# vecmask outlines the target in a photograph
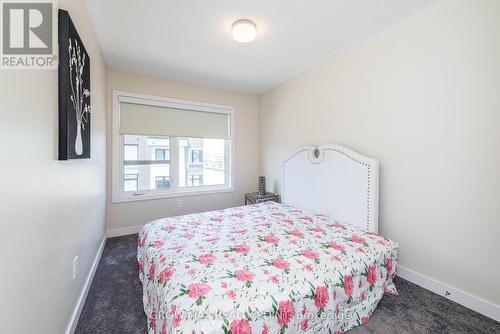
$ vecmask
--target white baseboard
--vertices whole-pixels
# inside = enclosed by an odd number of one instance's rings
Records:
[[[402,278],[453,301],[475,311],[495,320],[500,322],[500,306],[487,301],[483,299],[453,287],[429,277],[398,265],[397,270],[397,275]]]
[[[108,238],[133,234],[139,233],[143,226],[144,225],[136,225],[138,226],[124,227],[126,228],[109,229],[106,234]]]
[[[76,304],[69,323],[67,328],[64,334],[73,334],[76,328],[82,310],[88,293],[94,277],[97,268],[106,242],[106,237],[104,237],[100,245],[97,253],[92,264],[92,266],[86,280],[82,290]]]

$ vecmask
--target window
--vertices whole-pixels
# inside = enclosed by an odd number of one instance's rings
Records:
[[[203,161],[203,151],[201,150],[191,150],[190,159],[191,157],[191,163],[202,163]]]
[[[138,187],[138,174],[124,174],[124,191],[136,191]]]
[[[124,147],[124,160],[138,160],[138,147],[140,147],[136,144],[125,144]]]
[[[226,170],[225,165],[226,157],[225,140],[221,139],[180,138],[179,143],[179,162],[180,160],[179,172],[181,179],[179,183],[179,187],[187,187],[208,186],[223,185],[225,181]]]
[[[188,186],[198,186],[203,185],[203,176],[201,175],[190,175],[189,178]]]
[[[167,151],[170,144],[170,137],[155,138],[155,143],[149,136],[123,135],[122,139],[124,144],[123,173],[123,192],[142,192],[169,188],[169,183],[164,183],[160,189],[157,185],[156,176],[168,177],[170,172],[170,161],[163,159],[159,160],[149,158],[158,150]],[[134,183],[133,187],[131,182],[128,178],[129,175],[135,175]],[[155,147],[162,147],[164,148],[158,149]]]
[[[232,176],[233,114],[232,108],[223,106],[205,105],[195,102],[175,100],[114,91],[113,96],[112,199],[114,203],[118,202],[184,196],[198,194],[233,191],[233,180]]]
[[[170,159],[169,154],[169,150],[165,149],[155,149],[155,160],[168,160]]]
[[[166,189],[170,188],[170,181],[168,176],[156,176],[155,179],[156,185],[156,189]]]

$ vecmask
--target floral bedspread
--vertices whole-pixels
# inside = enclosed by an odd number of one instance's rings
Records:
[[[203,213],[162,219],[146,225],[139,234],[138,249],[139,274],[143,284],[143,301],[148,320],[149,334],[157,333],[210,334],[214,333],[231,334],[277,334],[307,332],[312,333],[341,333],[367,322],[384,293],[397,294],[392,280],[395,275],[398,244],[378,235],[368,233],[348,225],[342,225],[327,217],[273,202]]]

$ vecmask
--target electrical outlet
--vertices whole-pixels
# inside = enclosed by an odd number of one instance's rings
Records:
[[[72,274],[73,279],[76,279],[78,274],[78,269],[79,257],[77,256],[75,256],[73,260],[73,276]]]
[[[177,205],[176,203],[177,208],[182,208],[183,204],[182,199],[177,199]]]

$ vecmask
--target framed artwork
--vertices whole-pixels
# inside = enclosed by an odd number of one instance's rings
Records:
[[[67,11],[63,10],[59,10],[58,24],[59,40],[59,66],[58,70],[59,116],[59,160],[80,159],[90,158],[91,154],[91,113],[90,66],[90,59],[82,41],[77,32]]]

